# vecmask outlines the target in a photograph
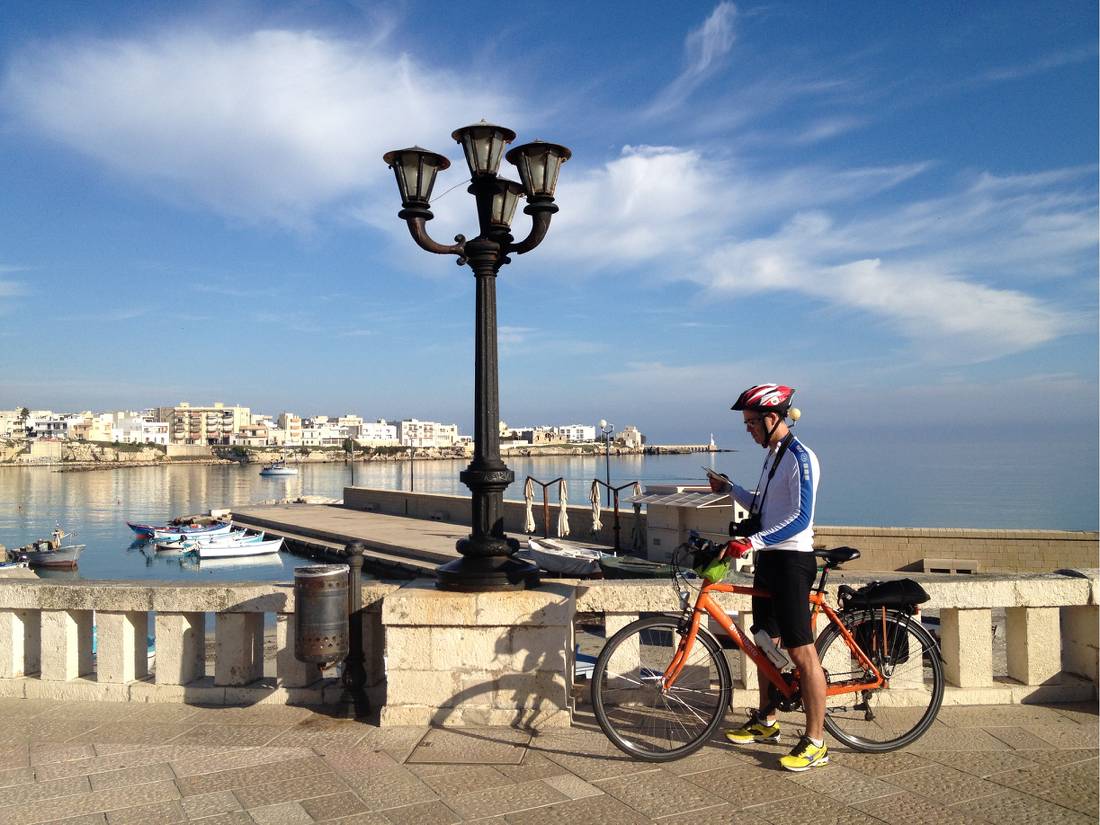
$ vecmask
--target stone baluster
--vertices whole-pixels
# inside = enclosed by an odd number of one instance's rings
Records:
[[[0,678],[21,677],[40,670],[41,614],[38,610],[26,609],[0,609]]]
[[[42,680],[67,681],[93,672],[92,634],[93,613],[89,610],[41,610],[41,663],[40,671]]]
[[[1059,616],[1059,609],[1055,607],[1011,607],[1006,609],[1007,676],[1026,685],[1039,685],[1051,679],[1061,671],[1061,640]]]
[[[96,611],[97,658],[96,669],[98,681],[108,683],[125,683],[144,678],[148,675],[148,652],[147,647],[148,625],[148,611],[128,611],[120,612]]]
[[[158,611],[155,617],[155,633],[156,651],[155,682],[159,685],[186,685],[205,678],[205,614],[201,612],[174,613]]]
[[[944,675],[947,683],[959,687],[987,687],[993,685],[992,657],[992,614],[990,608],[962,609],[944,608],[940,610],[940,641],[944,664]]]
[[[276,613],[276,675],[278,686],[286,688],[305,687],[320,679],[320,671],[316,666],[298,661],[294,655],[295,623],[295,615],[291,613]]]
[[[1063,656],[1063,666],[1066,671],[1085,677],[1096,683],[1100,677],[1098,673],[1098,654],[1100,654],[1100,605],[1084,605],[1061,608],[1061,625]]]
[[[224,612],[215,614],[215,686],[244,686],[263,677],[263,626],[264,614],[259,612],[247,613]]]
[[[758,691],[759,685],[758,675],[755,663],[742,651],[738,650],[736,654],[738,658],[740,670],[740,678],[734,687],[753,692]],[[741,633],[746,636],[751,636],[750,628],[753,622],[753,616],[751,611],[742,611],[731,617],[734,623]],[[750,700],[754,707],[758,700],[754,695]]]
[[[641,653],[637,635],[632,641],[628,641],[618,647],[615,653],[608,662],[607,669],[608,674],[627,678],[635,682],[640,681]],[[622,628],[639,618],[638,614],[607,613],[604,618],[605,632],[605,644]],[[628,687],[625,683],[622,687]]]

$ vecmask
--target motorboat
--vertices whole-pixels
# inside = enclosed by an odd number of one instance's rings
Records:
[[[589,576],[600,572],[600,559],[609,554],[601,550],[558,539],[540,539],[528,538],[526,551],[521,550],[518,555],[535,563],[544,571],[567,576]]]
[[[189,551],[201,544],[218,543],[254,543],[264,540],[264,532],[250,534],[244,529],[232,530],[226,535],[216,534],[191,535],[172,539],[156,540],[155,547],[157,552]]]
[[[186,529],[180,528],[158,528],[154,530],[153,538],[157,541],[165,541],[173,539],[195,538],[202,537],[228,536],[232,528],[232,522],[218,522],[217,524],[199,528]]]
[[[191,551],[201,559],[260,556],[278,553],[282,546],[284,539],[280,537],[276,539],[247,543],[239,542],[235,543],[217,542],[196,545]]]
[[[63,568],[75,568],[81,554],[85,548],[85,544],[64,543],[75,536],[58,527],[51,534],[49,539],[38,540],[11,552],[17,560],[25,561],[32,567]]]
[[[152,538],[157,531],[193,532],[219,526],[223,523],[220,519],[204,516],[190,516],[176,518],[163,525],[156,525],[136,522],[126,521],[127,526],[138,536],[144,538]]]
[[[298,468],[287,466],[285,460],[279,460],[263,467],[260,472],[261,476],[287,476],[298,475]]]

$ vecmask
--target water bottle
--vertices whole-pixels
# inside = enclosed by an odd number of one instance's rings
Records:
[[[767,631],[754,625],[750,628],[754,642],[761,649],[776,668],[781,671],[791,666],[791,661],[784,652],[778,649]]]

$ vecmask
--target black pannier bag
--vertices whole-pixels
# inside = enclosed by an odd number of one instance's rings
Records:
[[[857,590],[843,584],[838,593],[843,609],[877,609],[868,620],[855,627],[854,637],[858,645],[876,664],[885,663],[895,666],[906,663],[909,658],[909,635],[904,625],[892,622],[883,623],[881,608],[901,610],[912,613],[915,605],[928,601],[930,597],[918,583],[909,579],[873,582]]]

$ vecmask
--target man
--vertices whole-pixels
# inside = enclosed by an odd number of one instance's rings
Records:
[[[734,498],[750,512],[743,550],[755,550],[754,587],[772,594],[771,599],[753,598],[752,608],[755,626],[765,630],[777,645],[780,640],[799,671],[802,701],[806,717],[806,731],[790,753],[779,760],[786,770],[803,771],[828,764],[828,750],[824,742],[825,679],[813,640],[808,597],[816,575],[816,562],[812,551],[814,509],[819,473],[817,457],[793,435],[785,419],[797,420],[799,413],[790,406],[794,389],[776,384],[760,384],[743,391],[731,409],[742,412],[746,428],[755,442],[768,451],[756,490],[750,491],[730,481],[729,488]],[[780,728],[773,709],[769,709],[768,682],[761,675],[759,708],[742,727],[725,732],[728,739],[735,744],[780,741]]]

